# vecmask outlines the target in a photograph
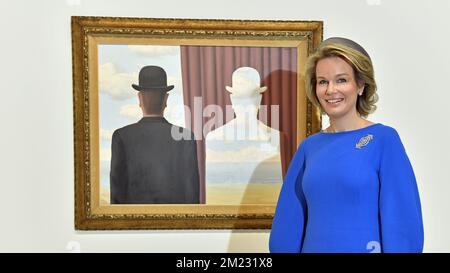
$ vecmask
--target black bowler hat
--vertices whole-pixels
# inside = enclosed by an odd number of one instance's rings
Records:
[[[166,92],[171,90],[175,87],[173,85],[167,86],[167,77],[166,73],[163,68],[156,66],[145,66],[140,70],[139,75],[139,85],[133,84],[132,83],[132,87],[136,90],[141,91],[161,91]]]

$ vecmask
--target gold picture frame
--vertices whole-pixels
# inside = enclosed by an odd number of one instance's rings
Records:
[[[296,48],[297,83],[296,98],[297,112],[296,145],[304,138],[320,130],[321,118],[320,111],[307,100],[304,85],[304,67],[307,56],[313,52],[322,39],[323,25],[322,21],[272,21],[226,20],[160,19],[96,17],[80,17],[76,16],[71,19],[72,31],[74,131],[75,204],[75,230],[155,229],[267,229],[271,227],[275,205],[216,205],[200,204],[184,205],[160,204],[138,205],[103,205],[100,201],[99,101],[98,48],[100,44],[134,44],[233,46],[285,47]]]

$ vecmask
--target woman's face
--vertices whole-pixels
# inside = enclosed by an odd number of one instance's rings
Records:
[[[362,89],[363,84],[361,83],[359,88],[355,78],[353,69],[349,64],[339,57],[328,57],[318,61],[316,67],[316,95],[322,107],[330,118],[338,118],[349,115],[357,114],[356,109],[356,105],[359,89]]]

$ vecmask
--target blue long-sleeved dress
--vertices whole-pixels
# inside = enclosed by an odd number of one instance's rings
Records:
[[[377,123],[364,128],[346,132],[330,133],[320,132],[305,139],[299,147],[291,162],[280,193],[270,235],[269,246],[270,252],[423,252],[423,227],[420,200],[415,176],[411,165],[396,129]]]

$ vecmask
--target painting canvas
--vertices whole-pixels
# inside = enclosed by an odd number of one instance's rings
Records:
[[[256,21],[72,17],[72,28],[74,71],[75,209],[76,229],[155,229],[178,228],[269,228],[285,172],[300,141],[320,128],[320,112],[307,101],[304,89],[304,66],[306,58],[322,38],[322,23],[297,21]],[[149,112],[141,96],[148,97],[151,90],[136,90],[133,86],[145,85],[145,70],[150,67],[160,67],[166,74],[166,85],[171,87],[159,116]],[[171,128],[180,128],[189,134],[178,135],[179,130],[172,130],[170,136],[155,132],[161,127],[148,127],[144,133],[126,129],[154,119],[161,120]],[[175,180],[184,183],[190,179],[195,172],[194,186],[186,186],[181,192],[194,189],[196,198],[192,199],[165,199],[163,191],[176,192]],[[195,145],[190,151],[165,148],[169,138],[175,143],[189,141]],[[133,159],[130,151],[136,151],[142,157],[156,157],[155,161],[143,160],[131,167]],[[126,156],[119,159],[116,145],[125,145]],[[116,168],[128,170],[127,176],[115,176]],[[140,177],[143,187],[137,189],[135,177]],[[155,176],[155,166],[160,166],[156,172],[167,172]],[[115,195],[119,188],[127,194]],[[151,139],[151,145],[140,144]],[[115,196],[129,196],[123,200]],[[160,184],[168,189],[159,190]],[[138,175],[141,171],[149,175]]]

